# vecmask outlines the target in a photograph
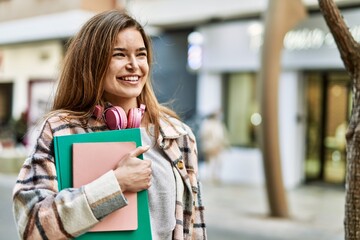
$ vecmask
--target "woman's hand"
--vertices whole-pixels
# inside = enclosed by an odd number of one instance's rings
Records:
[[[152,177],[151,160],[142,160],[137,157],[147,151],[151,146],[142,146],[138,147],[121,158],[114,170],[117,179],[121,189],[124,193],[125,191],[134,192],[138,192],[142,190],[148,189],[151,185],[151,175]]]

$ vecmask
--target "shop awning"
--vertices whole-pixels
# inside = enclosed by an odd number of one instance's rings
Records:
[[[0,45],[3,45],[20,43],[37,41],[55,39],[62,39],[71,37],[79,30],[83,23],[95,14],[94,12],[79,10],[73,10],[69,11],[56,13],[15,20],[0,22]]]

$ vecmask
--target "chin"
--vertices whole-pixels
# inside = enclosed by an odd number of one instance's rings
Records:
[[[127,94],[120,96],[123,98],[130,98],[128,99],[134,98],[138,98],[136,97],[140,96],[141,92],[134,93],[130,93],[128,92]]]

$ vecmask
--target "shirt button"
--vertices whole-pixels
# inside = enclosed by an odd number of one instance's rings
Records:
[[[184,168],[184,164],[183,161],[179,161],[177,164],[177,165],[179,169],[183,169]]]

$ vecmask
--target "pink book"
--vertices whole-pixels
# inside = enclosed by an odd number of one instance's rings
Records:
[[[128,152],[136,148],[135,142],[92,142],[88,143],[73,143],[73,186],[76,188],[91,182],[110,170],[114,169],[120,159]],[[138,229],[137,212],[137,193],[133,193],[125,192],[124,194],[129,203],[128,205],[108,215],[100,222],[93,227],[90,231],[111,231],[134,230]]]

